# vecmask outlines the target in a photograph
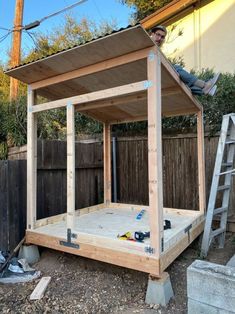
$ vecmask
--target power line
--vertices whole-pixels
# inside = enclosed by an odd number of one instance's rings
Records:
[[[9,31],[11,30],[3,27],[0,27],[1,30]]]
[[[37,47],[37,43],[34,38],[34,36],[33,38],[34,33],[32,33],[26,30],[23,30],[32,40],[35,46]]]
[[[41,19],[40,22],[42,22],[51,17],[55,16],[68,10],[73,8],[78,5],[83,4],[81,3],[88,1],[86,0],[81,0],[77,2],[69,6],[68,6],[61,10],[51,14]]]
[[[105,21],[104,20],[104,19],[101,13],[101,11],[100,11],[98,6],[95,0],[92,0],[93,3],[96,8],[97,11],[101,18],[101,20]]]
[[[13,31],[9,31],[9,32],[0,38],[0,43],[2,43],[12,32]]]
[[[19,30],[23,30],[30,36],[34,43],[34,44],[36,43],[34,39],[29,32],[26,32],[30,29],[34,28],[38,26],[43,22],[48,19],[52,17],[62,13],[75,7],[76,6],[81,4],[87,1],[88,0],[81,0],[77,2],[62,9],[58,11],[46,16],[39,20],[37,20],[31,23],[21,27],[19,27]],[[9,29],[2,27],[0,27],[0,29],[1,29],[9,32],[1,37],[0,38],[0,43],[4,41],[14,30],[14,27],[13,29]]]
[[[34,28],[40,25],[41,23],[50,18],[66,11],[75,7],[76,6],[81,4],[87,1],[88,0],[81,0],[56,12],[46,16],[39,20],[37,20],[29,24],[22,27],[22,29],[27,30]]]

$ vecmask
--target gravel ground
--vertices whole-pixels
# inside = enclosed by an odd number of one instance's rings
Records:
[[[167,270],[169,272],[175,296],[169,303],[167,307],[163,307],[156,305],[145,305],[144,300],[147,287],[148,275],[143,273],[114,266],[92,260],[46,249],[42,250],[40,261],[34,267],[42,272],[42,276],[51,276],[52,279],[48,286],[44,297],[40,300],[30,301],[29,297],[39,280],[39,279],[27,283],[17,284],[0,284],[0,313],[51,313],[55,314],[64,313],[80,313],[84,314],[111,313],[129,314],[134,313],[150,314],[159,313],[164,314],[171,313],[175,314],[180,313],[187,313],[186,269],[199,256],[198,241],[196,240],[190,247],[181,254]],[[208,258],[209,261],[225,265],[229,259],[234,255],[235,249],[235,235],[229,233],[226,238],[226,244],[224,249],[211,249]]]

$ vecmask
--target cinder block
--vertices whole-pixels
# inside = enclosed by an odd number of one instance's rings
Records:
[[[235,269],[231,267],[224,266],[211,263],[204,261],[197,260],[188,267],[187,272],[187,288],[188,298],[192,300],[197,301],[202,304],[211,306],[216,308],[220,311],[223,310],[228,312],[235,313]],[[217,313],[222,313],[220,312],[214,312]]]
[[[188,299],[188,314],[230,314],[234,313],[226,310],[216,308],[216,307],[205,304],[191,299]]]
[[[145,302],[148,304],[159,304],[165,306],[166,306],[169,301],[174,295],[171,284],[170,278],[168,273],[164,272],[162,278],[158,279],[152,278],[150,275],[149,278],[147,290]]]

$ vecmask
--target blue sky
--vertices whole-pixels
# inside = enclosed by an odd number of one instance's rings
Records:
[[[98,24],[105,20],[110,22],[113,18],[116,22],[118,27],[126,27],[129,23],[132,10],[126,6],[122,5],[118,0],[87,0],[87,1],[66,12],[46,20],[38,27],[32,30],[34,32],[47,32],[63,23],[64,17],[65,14],[71,12],[73,17],[75,17],[78,21],[82,18],[85,17],[94,21]],[[51,14],[79,1],[77,0],[24,0],[24,9],[23,26]],[[0,3],[0,28],[12,29],[13,25],[15,5],[15,0],[2,0]],[[0,42],[0,63],[6,63],[8,59],[8,52],[11,46],[11,34],[4,41]],[[22,50],[27,53],[33,45],[33,42],[27,34],[23,34],[22,39]],[[8,32],[0,29],[0,38]]]

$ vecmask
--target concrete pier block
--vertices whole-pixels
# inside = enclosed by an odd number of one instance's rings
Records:
[[[145,301],[148,304],[159,304],[165,306],[166,306],[169,301],[174,295],[173,290],[171,284],[170,278],[168,273],[164,272],[161,278],[157,278],[150,275],[149,277],[147,291]]]
[[[235,269],[232,267],[225,266],[198,260],[197,260],[188,267],[187,272],[187,283],[188,305],[188,314],[210,313],[214,314],[221,313],[225,314],[231,313],[235,313]]]
[[[39,251],[37,246],[35,245],[22,245],[20,249],[18,257],[26,259],[26,260],[29,264],[33,264],[39,261],[40,257]]]

